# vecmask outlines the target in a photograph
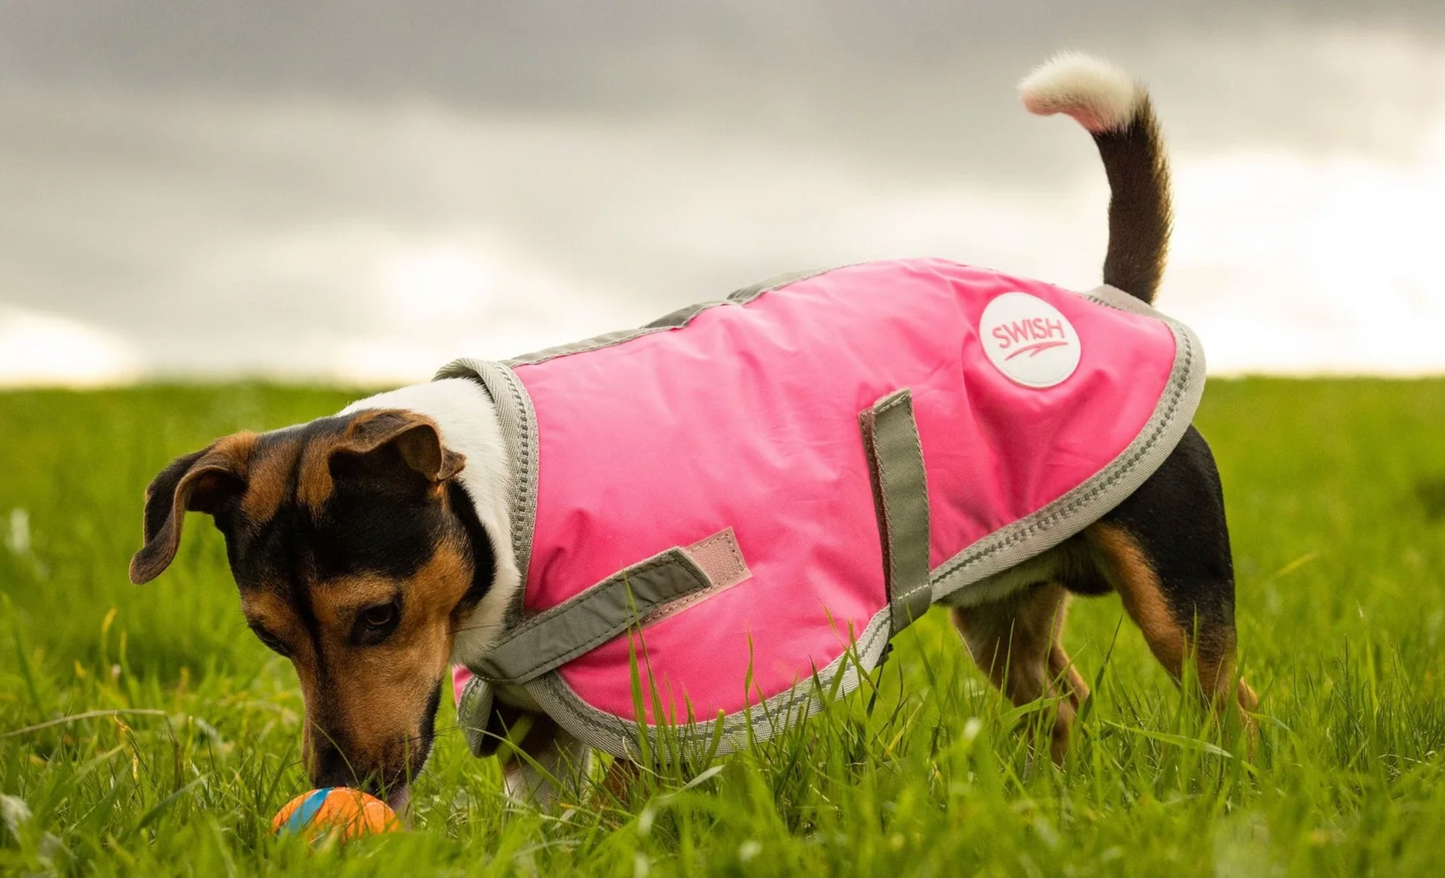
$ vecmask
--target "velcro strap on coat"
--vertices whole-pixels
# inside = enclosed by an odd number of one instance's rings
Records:
[[[625,633],[643,617],[670,602],[710,587],[712,582],[703,570],[681,549],[675,547],[613,575],[564,602],[528,618],[511,631],[482,659],[467,666],[478,676],[496,683],[525,684]]]
[[[493,684],[474,675],[464,690],[458,706],[458,722],[468,747],[475,757],[484,758],[501,755],[506,759],[512,751],[520,748],[533,726],[534,716],[531,712],[506,705],[496,699]]]
[[[910,391],[903,389],[884,397],[859,416],[873,487],[883,553],[884,570],[892,622],[891,633],[896,634],[927,611],[932,599],[929,563],[929,508],[924,464]]]
[[[458,722],[470,751],[477,757],[494,756],[502,740],[491,727],[496,715],[494,708],[494,690],[492,684],[478,676],[474,676],[467,684],[457,705]]]

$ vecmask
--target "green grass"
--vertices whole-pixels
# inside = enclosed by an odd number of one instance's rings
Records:
[[[289,665],[265,651],[242,625],[218,533],[197,515],[168,574],[144,588],[127,584],[126,562],[139,543],[142,488],[167,460],[234,429],[274,427],[335,411],[352,394],[251,385],[0,394],[0,735],[0,874],[649,875],[1210,875],[1439,874],[1445,840],[1445,641],[1445,382],[1213,381],[1198,422],[1221,460],[1235,545],[1244,671],[1262,697],[1262,739],[1253,760],[1178,697],[1113,598],[1075,602],[1067,643],[1098,691],[1064,772],[1030,758],[1017,713],[986,687],[937,611],[907,633],[878,677],[879,697],[857,696],[693,782],[672,774],[646,778],[628,803],[600,797],[562,819],[507,805],[494,762],[472,760],[455,730],[442,732],[432,766],[415,787],[415,831],[322,850],[268,836],[269,816],[308,785],[297,761],[303,708]],[[17,734],[13,730],[93,711],[107,712]],[[28,521],[29,546],[15,542],[22,518]]]

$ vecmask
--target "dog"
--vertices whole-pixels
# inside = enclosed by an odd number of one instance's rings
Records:
[[[463,663],[486,676],[479,723],[495,720],[529,758],[509,761],[504,773],[509,794],[545,804],[558,796],[551,773],[568,762],[584,763],[591,744],[636,760],[638,751],[583,731],[533,679],[595,648],[627,656],[626,633],[645,609],[664,619],[679,606],[746,605],[746,590],[722,592],[753,575],[741,531],[723,530],[696,544],[674,549],[563,601],[591,594],[593,605],[636,601],[630,621],[583,619],[591,640],[560,643],[548,661],[532,652],[565,628],[553,610],[529,606],[527,542],[519,542],[518,510],[537,502],[535,461],[511,439],[526,406],[502,406],[503,389],[463,377],[446,377],[361,400],[336,415],[271,432],[229,435],[164,467],[145,491],[144,545],[131,561],[130,578],[139,585],[158,576],[175,557],[186,511],[209,514],[223,535],[246,621],[263,644],[293,662],[305,700],[304,763],[315,786],[360,786],[403,808],[432,747],[435,719],[449,667]],[[1065,760],[1072,722],[1090,691],[1061,643],[1070,597],[1117,593],[1159,662],[1178,681],[1193,662],[1200,696],[1221,715],[1237,713],[1247,725],[1257,697],[1237,675],[1233,572],[1221,484],[1209,447],[1185,417],[1153,459],[1071,527],[1031,527],[1027,551],[1000,552],[945,589],[942,567],[928,558],[930,494],[900,492],[897,484],[949,481],[930,449],[928,402],[905,391],[862,413],[862,435],[845,443],[860,467],[847,488],[863,498],[871,485],[880,542],[860,551],[878,575],[857,576],[882,603],[883,636],[867,649],[875,664],[888,637],[934,603],[945,604],[976,665],[1016,706],[1053,698],[1045,719],[1053,760]],[[1171,224],[1167,160],[1147,91],[1117,69],[1090,57],[1066,53],[1037,69],[1019,86],[1025,106],[1035,114],[1069,114],[1093,135],[1112,190],[1104,281],[1116,296],[1109,311],[1147,313],[1161,281]],[[994,330],[994,381],[1009,394],[1068,383],[1081,354],[1051,335],[1068,323],[1053,305]],[[799,281],[762,286],[710,310],[688,309],[637,331],[525,360],[534,364],[730,318],[768,301],[789,301],[771,290],[819,290]],[[573,486],[544,461],[544,495],[565,498]],[[916,277],[953,269],[898,263],[892,276]],[[1025,358],[1003,349],[1037,332]],[[608,475],[584,468],[589,481],[609,490]],[[948,509],[933,510],[934,531],[948,527]],[[722,418],[748,422],[755,414],[722,410]],[[867,267],[826,277],[867,277]]]

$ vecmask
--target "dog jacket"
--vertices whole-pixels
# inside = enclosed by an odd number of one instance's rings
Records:
[[[1121,291],[1106,287],[1084,294],[947,261],[926,259],[869,263],[765,282],[718,301],[688,307],[645,326],[503,362],[458,359],[437,375],[479,380],[497,407],[513,467],[512,540],[524,584],[498,647],[455,668],[454,687],[469,742],[482,755],[497,741],[491,694],[497,685],[519,686],[567,732],[592,746],[632,758],[684,740],[727,752],[819,707],[821,691],[848,692],[881,660],[889,639],[936,602],[968,603],[969,589],[1078,533],[1132,493],[1170,453],[1190,422],[1204,386],[1203,354],[1192,332]]]

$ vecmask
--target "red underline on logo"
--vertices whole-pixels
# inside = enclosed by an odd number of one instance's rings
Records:
[[[1044,341],[1020,348],[1003,359],[1007,361],[1025,353],[1036,355],[1040,352],[1047,349],[1059,346],[1065,346],[1069,343],[1066,341]]]

